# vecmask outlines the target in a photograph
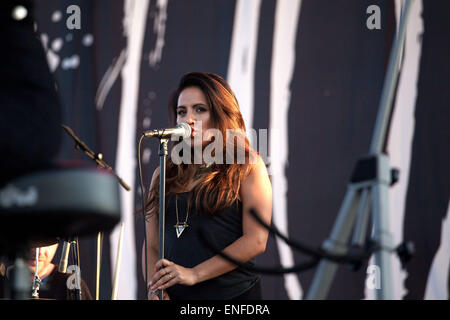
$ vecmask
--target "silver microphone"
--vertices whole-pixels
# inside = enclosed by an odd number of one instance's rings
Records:
[[[177,136],[186,139],[190,137],[192,129],[191,129],[190,125],[185,122],[183,122],[178,124],[175,128],[155,129],[144,132],[144,136],[147,137],[156,137],[161,139],[164,138],[169,138],[173,136]]]
[[[60,273],[66,273],[67,271],[68,260],[69,252],[71,244],[70,242],[64,241],[61,257],[59,265],[58,270]]]

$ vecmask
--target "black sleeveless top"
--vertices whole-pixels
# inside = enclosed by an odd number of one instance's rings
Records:
[[[176,195],[166,195],[165,240],[165,258],[183,267],[191,268],[214,256],[216,252],[203,241],[200,235],[201,229],[207,239],[211,239],[214,248],[223,249],[242,236],[242,204],[239,200],[231,206],[213,215],[205,214],[199,214],[193,210],[195,206],[192,205],[187,222],[188,226],[177,239],[175,226],[177,222],[175,201]],[[193,286],[175,285],[167,289],[171,300],[228,300],[240,295],[251,288],[259,279],[258,275],[238,267],[231,271],[218,277],[199,283]],[[189,193],[178,193],[178,215],[180,223],[185,222]],[[254,265],[253,259],[246,263]]]

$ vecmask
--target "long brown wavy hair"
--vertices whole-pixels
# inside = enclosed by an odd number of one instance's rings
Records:
[[[176,125],[177,109],[176,111],[179,96],[184,89],[190,87],[197,87],[204,93],[210,110],[210,119],[211,127],[221,131],[223,139],[223,146],[222,155],[226,155],[233,149],[234,158],[231,164],[214,163],[205,170],[200,164],[174,164],[171,158],[167,158],[166,173],[166,196],[185,190],[190,181],[200,176],[199,181],[189,194],[188,203],[188,211],[193,201],[198,213],[213,214],[233,204],[238,198],[241,182],[249,173],[250,169],[249,162],[257,153],[252,149],[245,134],[245,124],[239,108],[238,102],[228,83],[221,77],[215,74],[194,72],[186,74],[182,77],[177,88],[172,94],[168,104],[169,112],[169,121],[171,126]],[[159,175],[157,175],[153,186],[149,191],[149,195],[146,205],[146,216],[159,212]],[[239,134],[236,142],[227,138],[227,130],[231,130]],[[235,160],[240,149],[246,157],[244,163],[239,163]],[[191,148],[191,156],[193,156],[193,148]]]

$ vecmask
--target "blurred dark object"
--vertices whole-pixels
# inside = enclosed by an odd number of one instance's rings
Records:
[[[56,155],[60,147],[61,133],[61,112],[55,82],[49,69],[44,50],[35,30],[32,1],[14,0],[1,0],[0,5],[0,38],[2,42],[2,50],[0,50],[0,186],[15,177],[46,166]]]
[[[40,247],[56,243],[57,239],[73,236],[93,235],[100,231],[110,231],[120,220],[119,186],[115,176],[108,171],[103,169],[56,167],[52,169],[42,170],[13,179],[10,184],[0,190],[0,252],[15,252],[17,248]]]
[[[404,269],[406,268],[406,264],[412,259],[414,255],[416,250],[415,249],[414,243],[410,241],[408,241],[400,244],[396,249],[397,255],[398,255],[402,265],[403,270]]]

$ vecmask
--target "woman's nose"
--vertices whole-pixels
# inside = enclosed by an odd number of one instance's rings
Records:
[[[186,122],[189,124],[193,124],[195,120],[195,117],[193,112],[188,111],[187,114],[186,118]]]

